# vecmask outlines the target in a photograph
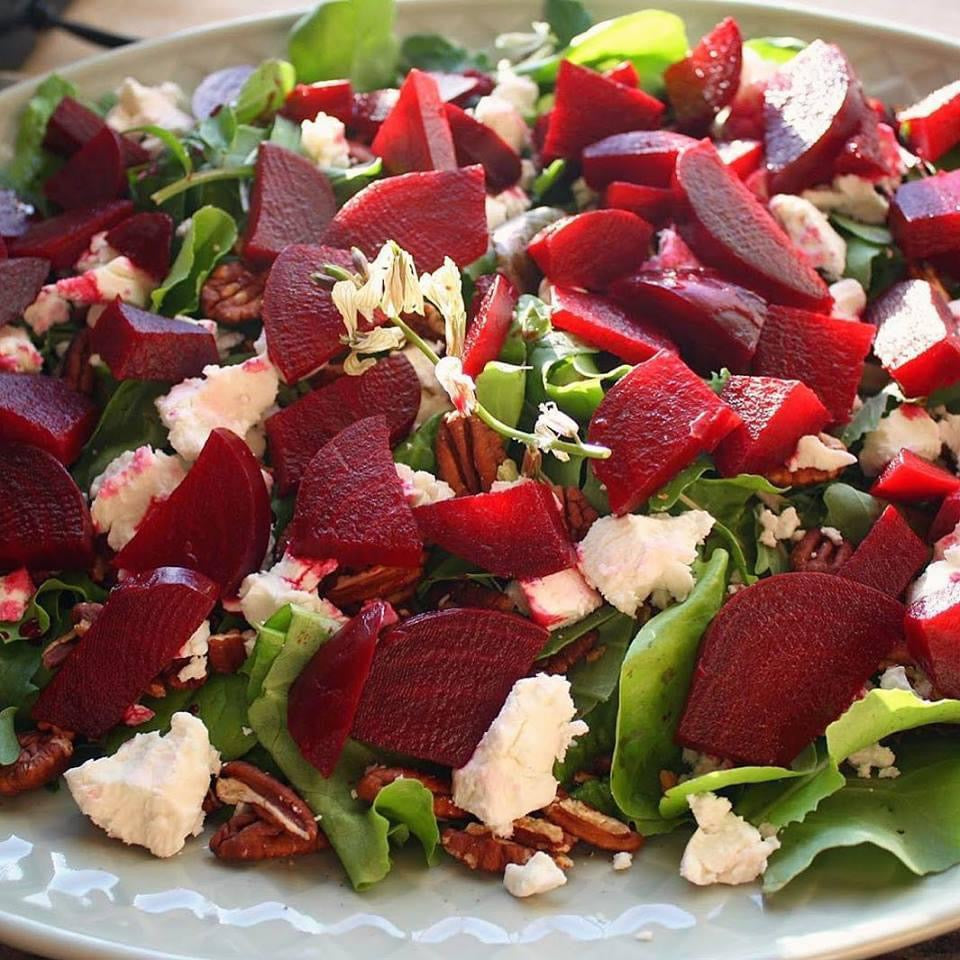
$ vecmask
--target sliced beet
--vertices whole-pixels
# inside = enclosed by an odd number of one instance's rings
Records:
[[[749,139],[737,139],[716,144],[717,150],[725,164],[742,180],[746,180],[749,176],[759,169],[763,161],[764,155],[764,146],[761,141]]]
[[[389,605],[380,600],[373,600],[320,647],[291,686],[287,706],[287,725],[290,733],[304,757],[326,777],[332,776],[352,726],[371,667],[380,633],[387,626],[396,622],[396,616]]]
[[[521,178],[521,162],[518,153],[498,135],[493,129],[478,121],[459,107],[449,102],[444,107],[452,136],[458,166],[481,165],[485,171],[487,188],[493,192],[499,192],[515,185]]]
[[[764,579],[730,597],[710,624],[702,643],[687,702],[676,737],[681,745],[738,763],[786,766],[850,705],[883,659],[903,638],[903,605],[886,594],[851,580],[823,573],[787,573]]]
[[[353,107],[350,121],[348,125],[350,133],[363,143],[370,144],[379,129],[393,108],[399,95],[399,91],[395,89],[383,89],[353,94]]]
[[[20,257],[11,259],[0,259],[0,327],[20,319],[25,309],[36,299],[50,272],[51,266],[48,260],[32,257]]]
[[[811,309],[826,308],[831,302],[829,291],[821,278],[803,258],[767,210],[724,162],[710,141],[704,141],[680,154],[676,168],[676,182],[684,200],[680,230],[684,239],[703,262],[720,270],[774,302]]]
[[[104,124],[102,130],[84,144],[60,169],[45,181],[43,189],[47,198],[64,210],[79,210],[94,204],[108,203],[122,196],[127,191],[127,182],[120,136]]]
[[[870,531],[847,562],[838,571],[839,576],[853,580],[897,598],[901,596],[910,582],[929,559],[929,548],[913,531],[895,507],[888,506],[873,525]]]
[[[382,416],[373,416],[350,424],[322,447],[310,462],[302,478],[289,531],[289,548],[297,556],[335,560],[347,565],[361,567],[377,564],[410,568],[420,566],[423,543],[390,452],[387,420]]]
[[[50,454],[38,447],[3,440],[0,444],[0,474],[3,478],[3,495],[0,499],[0,571],[25,567],[36,570],[86,569],[93,557],[93,532],[91,519],[84,496],[62,464]]]
[[[960,490],[960,477],[921,458],[908,449],[901,449],[886,466],[871,488],[871,495],[883,499],[906,503],[938,500]]]
[[[543,150],[546,162],[562,157],[577,160],[584,148],[608,136],[633,130],[649,130],[659,127],[665,107],[660,101],[641,90],[628,87],[585,67],[563,60],[560,65],[556,83],[555,100]]]
[[[88,208],[73,210],[33,224],[25,233],[7,242],[10,257],[36,257],[48,260],[54,270],[69,269],[86,250],[94,234],[104,231],[132,215],[134,211],[133,204],[127,200],[119,200]]]
[[[671,186],[678,154],[697,143],[693,138],[668,130],[640,131],[612,135],[588,146],[582,153],[582,167],[584,179],[592,189],[600,191],[616,180],[656,187],[665,188]]]
[[[171,259],[171,248],[174,226],[173,220],[168,214],[157,212],[137,214],[121,222],[107,232],[106,243],[120,254],[128,257],[134,265],[160,283],[169,273]]]
[[[897,118],[900,128],[912,150],[924,160],[933,163],[960,141],[960,81],[955,81],[931,93],[909,108],[898,113]]]
[[[118,297],[100,316],[90,335],[90,346],[105,362],[114,378],[120,380],[147,380],[177,383],[189,377],[199,376],[206,365],[219,362],[215,337],[205,328],[187,321],[153,314],[123,303]]]
[[[621,210],[606,209],[589,211],[556,221],[543,229],[528,245],[528,252],[550,281],[556,284],[602,291],[619,277],[638,268],[648,257],[652,230],[651,225],[634,214]]]
[[[112,591],[93,624],[60,667],[33,707],[33,719],[97,739],[122,722],[126,709],[139,701],[152,681],[172,662],[179,650],[210,614],[217,599],[217,586],[199,572],[174,567],[162,567],[127,578]]]
[[[105,121],[100,116],[71,97],[63,97],[48,121],[44,142],[46,148],[63,156],[70,157],[106,127]],[[146,163],[151,159],[149,153],[131,137],[122,136],[120,141],[123,154],[124,165],[128,167]]]
[[[458,106],[465,107],[478,98],[490,94],[494,90],[495,84],[493,77],[480,69],[468,68],[461,73],[450,73],[438,71],[430,71],[430,75],[436,80],[441,97],[446,102],[453,103]]]
[[[420,382],[412,365],[406,357],[397,355],[381,361],[359,376],[343,376],[310,392],[289,406],[268,418],[266,428],[278,491],[284,495],[294,489],[316,452],[348,425],[366,417],[382,415],[386,418],[391,446],[403,439],[412,427],[419,408],[421,396]]]
[[[649,359],[660,350],[676,350],[672,340],[659,328],[610,298],[566,287],[557,286],[552,289],[552,322],[555,327],[573,334],[591,345],[610,352],[627,363],[639,363]]]
[[[723,438],[740,424],[740,417],[728,406],[674,354],[663,351],[638,366],[609,390],[591,420],[588,432],[590,442],[607,446],[613,453],[608,460],[594,460],[593,468],[598,480],[606,485],[612,510],[619,515],[632,511],[701,453],[712,451]]]
[[[468,375],[475,378],[481,373],[487,363],[497,359],[509,332],[519,295],[515,285],[505,276],[499,273],[489,277],[482,277],[477,282],[477,289],[471,311],[471,318],[465,341],[462,361],[463,371]]]
[[[225,68],[208,74],[195,89],[191,101],[191,111],[199,121],[214,115],[221,107],[234,104],[240,92],[255,68],[249,64]]]
[[[917,259],[960,250],[960,169],[920,179],[905,182],[897,189],[890,206],[889,224],[897,243],[909,259]]]
[[[877,114],[872,109],[864,109],[857,130],[845,144],[834,162],[833,169],[836,174],[845,174],[850,173],[869,178],[877,178],[891,175],[880,134],[880,125]]]
[[[156,504],[150,509],[135,535],[112,561],[117,570],[140,572],[167,565],[184,567],[198,571],[213,580],[222,597],[233,596],[245,575],[258,570],[266,552],[272,520],[269,497],[259,464],[244,441],[231,431],[222,428],[212,431],[199,456],[184,479],[167,499]]]
[[[830,420],[830,415],[811,388],[795,380],[783,380],[767,377],[731,376],[719,396],[740,416],[742,424],[727,435],[714,451],[713,458],[719,472],[725,476],[735,476],[742,473],[761,474],[783,466],[794,451],[801,436],[819,433]]]
[[[386,240],[394,240],[414,257],[418,270],[433,271],[441,267],[447,255],[461,268],[486,253],[488,238],[485,207],[484,171],[479,165],[455,170],[412,173],[373,182],[344,205],[331,222],[320,242],[348,249],[355,245],[369,256],[375,256]]]
[[[0,440],[28,443],[45,450],[67,466],[75,461],[97,423],[97,407],[88,397],[74,390],[64,380],[32,374],[0,372]]]
[[[604,190],[603,203],[604,207],[626,210],[639,216],[656,227],[671,217],[676,199],[673,189],[652,187],[625,182],[615,181]]]
[[[306,158],[277,144],[265,142],[259,148],[251,197],[249,218],[242,245],[244,259],[260,266],[269,264],[289,245],[313,243],[322,234],[336,212],[336,201],[329,179]]]
[[[424,539],[498,576],[527,579],[543,577],[575,565],[575,555],[559,505],[550,487],[537,482],[523,482],[501,491],[461,497],[429,504],[416,509],[416,519]]]
[[[345,333],[342,317],[332,300],[330,285],[319,284],[312,278],[329,263],[350,270],[353,266],[349,251],[326,246],[292,245],[284,249],[271,268],[264,290],[262,312],[269,356],[287,383],[294,383],[319,369],[323,364],[345,349],[340,337]]]
[[[742,37],[737,21],[728,16],[702,38],[686,58],[668,67],[664,74],[667,95],[681,128],[703,133],[720,110],[732,101],[738,90],[742,64]]]
[[[529,672],[535,658],[548,640],[548,632],[524,618],[495,610],[451,609],[417,615],[385,631],[380,640],[354,722],[352,735],[361,741],[409,756],[455,768],[465,765],[482,737],[499,712],[515,682]]]
[[[298,123],[308,120],[314,120],[320,112],[335,117],[345,124],[350,123],[353,113],[353,94],[352,85],[349,80],[333,80],[307,84],[297,84],[287,97],[279,114]]]
[[[928,535],[929,541],[936,541],[953,532],[960,521],[960,492],[948,494],[943,501],[931,525]]]
[[[951,580],[947,585],[934,593],[917,599],[907,607],[904,625],[910,655],[917,661],[932,681],[937,692],[944,697],[960,698],[960,578]]]
[[[612,296],[648,322],[656,322],[679,347],[682,356],[694,369],[705,375],[725,367],[736,373],[749,371],[767,314],[767,305],[761,297],[749,290],[727,281],[714,272],[694,269],[643,271],[622,278],[611,287]]]
[[[863,370],[864,360],[870,349],[875,331],[872,325],[837,319],[801,310],[771,306],[754,356],[753,374],[799,380],[815,391],[830,413],[833,423],[843,423],[848,420],[857,392]]]
[[[849,62],[839,47],[816,40],[781,67],[767,85],[765,92],[765,139],[766,159],[772,190],[778,193],[798,192],[807,187],[830,180],[833,163],[848,139],[856,133],[867,108],[859,83]]]

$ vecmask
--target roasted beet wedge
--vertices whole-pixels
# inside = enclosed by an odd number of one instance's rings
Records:
[[[31,374],[2,372],[0,376],[0,440],[28,443],[44,449],[66,465],[73,463],[92,432],[97,420],[97,407],[88,397],[71,389],[63,380]]]
[[[519,154],[492,129],[478,121],[455,104],[447,103],[444,108],[453,140],[457,166],[480,164],[485,171],[487,187],[494,192],[499,192],[517,184],[521,175],[521,164]]]
[[[44,142],[44,146],[56,153],[69,157],[74,154],[104,129],[106,125],[103,119],[92,110],[84,106],[72,97],[63,97],[48,121]],[[134,140],[129,137],[124,136],[120,138],[124,163],[127,167],[146,163],[151,159],[149,153]]]
[[[744,181],[752,174],[760,168],[764,154],[764,147],[761,141],[747,139],[739,139],[716,144],[717,150],[725,164]]]
[[[120,136],[106,125],[74,154],[63,167],[46,180],[43,189],[47,198],[64,210],[74,210],[83,209],[93,204],[107,203],[120,197],[127,191],[127,182]]]
[[[112,561],[117,570],[140,572],[166,565],[177,565],[199,571],[214,582],[221,596],[233,596],[245,575],[258,569],[266,552],[272,519],[268,492],[258,462],[242,439],[226,429],[216,429],[211,434],[187,476],[167,499],[152,507],[134,537]]]
[[[609,69],[604,72],[604,76],[619,83],[628,87],[635,88],[639,87],[641,84],[638,72],[632,61],[626,60]]]
[[[839,576],[854,580],[894,597],[900,597],[910,582],[928,560],[930,551],[926,544],[916,535],[895,507],[888,505],[854,553],[838,572]]]
[[[868,110],[860,85],[846,57],[837,46],[817,40],[780,68],[765,89],[765,142],[767,167],[773,192],[798,192],[804,188],[831,179],[832,165],[848,139],[857,132],[862,118]]]
[[[929,529],[928,538],[931,542],[935,541],[953,532],[960,520],[960,491],[949,495],[944,499]]]
[[[370,143],[396,103],[399,92],[395,89],[382,89],[363,93],[355,93],[353,97],[353,108],[348,132],[358,140],[366,144]]]
[[[346,565],[362,567],[378,564],[410,568],[420,566],[422,551],[422,541],[412,511],[408,505],[390,451],[386,417],[376,416],[360,420],[346,427],[322,447],[310,462],[302,478],[289,531],[289,546],[294,555],[319,559],[334,559]]]
[[[673,189],[652,187],[625,182],[615,181],[604,190],[603,203],[604,207],[626,210],[636,214],[657,227],[671,216],[676,199]]]
[[[416,509],[416,518],[424,539],[498,576],[526,579],[543,577],[575,565],[575,556],[559,505],[550,487],[533,481],[520,483],[501,491],[462,497],[429,504]]]
[[[389,432],[389,443],[393,445],[406,436],[413,424],[419,408],[421,396],[420,382],[411,363],[401,354],[381,361],[359,376],[343,376],[311,392],[266,420],[266,429],[279,493],[286,494],[294,489],[316,452],[348,425],[364,418],[381,415],[385,416]]]
[[[108,231],[106,239],[108,245],[130,259],[133,264],[159,282],[163,280],[169,272],[174,224],[172,218],[164,213],[139,213],[123,221]]]
[[[94,234],[106,230],[132,215],[134,211],[133,204],[126,200],[119,200],[97,206],[70,211],[34,224],[24,233],[8,242],[8,252],[11,257],[38,257],[48,261],[55,270],[69,269],[84,252]]]
[[[461,73],[451,73],[439,71],[430,71],[430,75],[434,78],[437,83],[441,98],[446,102],[462,107],[466,107],[475,99],[492,93],[495,83],[491,75],[478,69],[467,68]]]
[[[601,291],[607,288],[614,280],[639,267],[648,257],[652,228],[647,222],[627,211],[607,209],[590,211],[559,220],[545,228],[533,238],[528,247],[529,254],[552,283]]]
[[[592,189],[600,191],[615,181],[665,188],[671,186],[678,154],[698,142],[690,137],[668,130],[636,131],[612,135],[589,146],[583,151],[582,160],[583,177]]]
[[[895,239],[909,259],[917,259],[939,254],[960,251],[960,169],[951,172],[903,183],[896,191],[890,209],[889,223]]]
[[[459,266],[465,266],[485,254],[488,242],[485,207],[484,172],[479,165],[451,171],[436,171],[408,174],[373,182],[344,205],[326,230],[320,242],[348,249],[355,245],[369,256],[375,256],[384,242],[392,239],[413,255],[419,271],[438,270],[447,255]]]
[[[676,351],[675,345],[661,329],[607,297],[557,285],[552,291],[552,322],[555,327],[573,334],[595,347],[611,352],[627,363],[639,363],[649,359],[660,350]]]
[[[307,120],[314,120],[321,111],[349,125],[353,112],[353,94],[351,82],[347,80],[335,80],[308,84],[297,84],[287,97],[280,114],[298,123]]]
[[[206,365],[219,362],[215,337],[206,328],[194,323],[150,313],[124,303],[118,298],[102,313],[90,335],[90,345],[108,366],[113,377],[119,380],[150,380],[177,383],[189,377],[199,376]]]
[[[660,101],[641,90],[628,87],[585,67],[563,59],[557,77],[555,101],[543,150],[544,159],[548,161],[562,157],[577,160],[584,148],[608,136],[633,130],[647,130],[658,128],[665,108]]]
[[[901,130],[912,150],[927,162],[934,162],[960,141],[960,81],[956,81],[933,92],[906,110],[900,111],[897,115]]]
[[[864,360],[870,349],[875,331],[872,325],[841,320],[796,309],[770,307],[754,357],[753,372],[758,375],[799,380],[814,390],[830,413],[833,423],[843,423],[848,420],[862,375]]]
[[[801,436],[819,433],[831,418],[829,413],[812,390],[798,381],[763,377],[731,376],[719,397],[741,417],[742,424],[724,438],[714,452],[713,457],[718,470],[725,476],[734,476],[741,473],[760,474],[783,466],[794,451]]]
[[[380,633],[387,626],[396,622],[396,616],[389,605],[380,600],[374,600],[367,605],[320,648],[291,686],[287,709],[287,723],[289,731],[304,757],[327,778],[333,774],[351,728],[371,667]]]
[[[864,109],[857,131],[842,148],[833,165],[833,169],[836,174],[852,173],[869,178],[877,178],[890,175],[880,134],[880,126],[877,115],[872,109]]]
[[[767,305],[761,297],[749,290],[727,281],[712,271],[682,269],[678,270],[644,271],[622,278],[610,288],[612,296],[648,322],[656,322],[679,347],[682,356],[694,369],[705,375],[725,367],[736,373],[749,371],[767,314]]]
[[[885,593],[844,578],[822,573],[788,573],[764,579],[730,597],[710,625],[703,641],[677,738],[681,745],[738,763],[786,766],[849,706],[884,657],[902,640],[904,607]]]
[[[954,474],[919,457],[908,449],[902,449],[887,465],[870,489],[871,495],[883,499],[906,503],[910,503],[941,499],[960,490],[960,479]]]
[[[457,164],[451,131],[436,82],[429,74],[415,68],[408,73],[401,86],[399,96],[393,108],[379,129],[371,145],[371,151],[382,158],[385,169],[393,175],[418,171],[453,170]]]
[[[33,708],[33,719],[97,739],[121,722],[127,708],[137,703],[151,682],[170,664],[184,644],[208,617],[217,599],[217,586],[202,574],[189,569],[162,567],[131,576],[113,590],[94,623],[45,688]]]
[[[499,273],[489,277],[481,277],[477,283],[477,289],[472,307],[472,315],[465,341],[462,362],[464,373],[476,378],[483,370],[487,363],[497,359],[508,334],[518,300],[518,290],[507,277]]]
[[[807,263],[772,217],[751,192],[727,166],[709,141],[704,141],[680,154],[676,168],[676,181],[684,202],[680,233],[701,261],[719,269],[738,282],[755,290],[774,302],[811,309],[826,308],[831,302],[829,291],[820,277]]]
[[[93,558],[93,535],[91,519],[84,496],[62,464],[44,450],[26,444],[0,441],[0,474],[3,478],[3,496],[0,500],[0,571],[25,567],[38,570],[85,569]]]
[[[742,63],[742,39],[738,23],[729,16],[706,34],[686,58],[670,66],[664,73],[664,82],[680,128],[703,133],[720,110],[731,102],[738,89]]]
[[[0,326],[14,322],[22,316],[24,310],[35,300],[50,272],[50,261],[34,257],[19,257],[12,259],[0,259]]]
[[[909,652],[930,678],[939,694],[946,697],[960,697],[960,578],[934,593],[920,598],[908,606],[904,623]]]
[[[611,507],[617,515],[632,511],[701,453],[712,451],[723,438],[740,424],[740,417],[675,355],[663,351],[637,367],[609,390],[590,423],[588,435],[591,442],[607,446],[612,452],[610,459],[594,461],[595,476],[607,487]]]
[[[326,246],[294,245],[286,248],[273,264],[264,290],[262,312],[270,359],[276,365],[286,383],[295,383],[313,372],[345,349],[340,338],[344,333],[343,318],[333,303],[329,285],[319,284],[312,278],[329,264],[352,270],[352,258],[348,251]]]
[[[267,142],[260,145],[255,171],[249,219],[242,246],[244,258],[257,265],[270,264],[288,245],[315,243],[336,213],[336,200],[328,178],[303,156],[276,144]]]
[[[422,760],[457,768],[466,764],[486,730],[498,714],[514,683],[529,672],[534,659],[548,640],[548,631],[521,617],[492,610],[452,609],[418,615],[384,632],[378,644],[373,663],[353,725],[353,736],[364,742]]]

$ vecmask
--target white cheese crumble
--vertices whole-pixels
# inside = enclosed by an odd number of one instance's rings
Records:
[[[503,59],[498,62],[496,76],[496,85],[492,92],[492,96],[508,102],[522,115],[526,117],[533,116],[536,112],[536,107],[540,94],[538,84],[528,77],[517,74],[513,69],[509,60]]]
[[[211,633],[209,622],[204,621],[188,639],[177,653],[175,659],[188,659],[188,663],[183,666],[178,673],[178,679],[185,683],[195,680],[201,680],[206,677],[209,646],[209,640]]]
[[[527,192],[519,186],[514,186],[494,195],[486,195],[485,204],[487,227],[491,232],[508,221],[522,214],[531,207],[532,202]]]
[[[831,280],[838,280],[844,272],[846,261],[846,242],[833,228],[824,214],[808,200],[798,196],[787,194],[777,194],[770,198],[769,205],[770,212],[783,228],[794,244],[806,257],[813,267],[820,270]]]
[[[342,613],[329,601],[318,596],[317,589],[321,581],[338,567],[336,561],[301,559],[286,553],[282,559],[269,570],[248,575],[241,584],[238,596],[240,610],[247,622],[254,626],[260,625],[287,604],[293,604],[342,622],[346,620]]]
[[[919,694],[907,676],[905,667],[899,665],[886,668],[879,679],[878,685],[880,689],[887,690],[901,690],[919,696]]]
[[[546,852],[539,851],[524,864],[508,863],[505,868],[503,880],[504,886],[511,895],[518,898],[524,898],[550,891],[566,884],[567,878],[563,871]]]
[[[34,588],[30,575],[26,568],[20,568],[0,577],[0,623],[15,623],[20,621],[25,614],[34,592]]]
[[[602,598],[584,579],[575,567],[540,578],[519,581],[519,587],[526,606],[534,622],[552,631],[578,622],[602,605]]]
[[[697,829],[688,842],[683,855],[680,868],[681,875],[690,882],[698,885],[723,884],[736,885],[754,881],[765,872],[769,856],[781,846],[775,836],[764,837],[759,830],[734,813],[729,799],[708,792],[690,795],[687,799],[698,825]]]
[[[108,231],[101,231],[92,237],[87,249],[75,263],[74,269],[81,273],[106,264],[121,254],[110,246],[107,240]]]
[[[350,166],[349,146],[345,134],[345,126],[342,121],[321,111],[313,120],[308,119],[301,122],[301,147],[318,168],[344,168]]]
[[[812,469],[831,473],[856,463],[858,458],[846,450],[835,439],[831,438],[833,444],[829,445],[818,435],[805,435],[799,439],[796,450],[787,462],[787,469],[792,472],[804,469]]]
[[[7,325],[0,327],[0,371],[18,373],[37,373],[42,369],[43,361],[42,355],[33,344],[25,329]]]
[[[824,526],[820,528],[821,534],[827,538],[830,542],[836,546],[840,546],[843,541],[843,536],[840,530],[834,527],[828,526]]]
[[[885,225],[889,211],[889,201],[876,190],[872,182],[855,174],[836,175],[831,184],[818,186],[804,191],[802,196],[823,212],[836,212],[863,223],[875,225]]]
[[[414,470],[406,464],[396,463],[396,470],[403,487],[405,497],[411,507],[418,507],[454,498],[455,494],[452,488],[444,481],[439,479],[430,472],[422,470]]]
[[[508,145],[519,154],[529,142],[529,130],[523,115],[519,112],[511,101],[496,95],[480,97],[473,111],[475,119],[492,130]]]
[[[629,852],[616,852],[612,859],[612,866],[615,871],[625,871],[631,869],[633,862],[633,855]]]
[[[761,508],[759,519],[761,531],[758,539],[761,544],[772,549],[776,548],[779,541],[789,541],[802,536],[801,521],[795,508],[791,506],[785,509],[778,515],[766,508]]]
[[[895,765],[896,760],[894,752],[889,748],[876,743],[855,752],[846,758],[846,762],[856,770],[858,778],[865,779],[870,779],[872,770],[876,769],[878,777],[882,779],[891,779],[899,777],[900,772]]]
[[[113,460],[102,473],[93,480],[90,490],[92,519],[96,533],[107,534],[108,546],[118,552],[132,539],[151,506],[168,498],[187,474],[185,466],[179,457],[156,451],[149,446],[143,446],[132,451],[128,451]]]
[[[453,771],[452,779],[454,803],[478,817],[499,836],[510,836],[516,819],[547,805],[555,799],[558,783],[553,774],[554,762],[563,759],[574,738],[589,732],[584,721],[574,721],[575,707],[570,694],[570,684],[564,677],[539,674],[535,677],[519,679],[514,685],[503,706],[464,767]]]
[[[169,443],[185,460],[192,461],[198,457],[211,432],[217,428],[226,428],[243,437],[256,455],[263,454],[264,442],[261,427],[264,418],[275,401],[279,385],[277,371],[266,357],[256,356],[240,364],[225,366],[207,365],[203,370],[203,378],[190,378],[175,386],[155,402],[161,419],[169,431]]]
[[[414,430],[436,414],[450,412],[453,407],[446,392],[437,378],[434,364],[414,345],[409,345],[402,350],[403,355],[410,361],[413,366],[421,385],[421,398],[414,426]],[[435,349],[440,345],[434,344]]]
[[[938,430],[942,444],[949,449],[955,460],[960,461],[960,415],[949,413],[945,410],[935,411]]]
[[[907,598],[910,603],[932,595],[960,580],[960,545],[945,548],[943,555],[943,559],[937,560],[929,564],[908,590]]]
[[[732,768],[732,762],[687,748],[683,748],[681,757],[682,762],[690,768],[689,772],[678,777],[678,782],[682,783],[717,771]]]
[[[201,834],[204,820],[203,801],[209,788],[211,776],[220,772],[219,753],[211,746],[207,730],[202,721],[188,713],[179,712],[172,715],[170,732],[163,736],[158,732],[137,735],[120,747],[114,755],[89,761],[65,773],[64,778],[80,810],[111,836],[126,843],[144,846],[157,857],[170,857],[182,849],[187,838]]]
[[[588,185],[583,177],[578,177],[571,185],[571,189],[577,209],[581,211],[586,209],[594,205],[599,197],[599,194]]]
[[[867,433],[860,455],[860,465],[866,476],[876,476],[903,449],[909,450],[923,459],[932,461],[940,454],[942,443],[940,431],[935,421],[922,407],[911,405],[902,405],[882,419],[877,429]]]
[[[672,600],[684,600],[694,588],[694,578],[690,567],[697,557],[697,548],[709,534],[715,522],[710,514],[701,510],[691,510],[676,516],[661,514],[649,516],[632,515],[603,517],[596,521],[578,546],[579,566],[588,583],[600,591],[606,600],[623,613],[633,617],[638,607],[649,598],[661,610]]]
[[[116,91],[118,102],[107,114],[106,123],[119,134],[143,126],[158,126],[177,134],[188,133],[194,125],[194,118],[180,106],[185,100],[182,90],[176,83],[167,82],[154,86],[143,85],[133,78],[127,77]],[[152,153],[159,152],[164,146],[158,138],[148,137],[143,142],[143,146]]]
[[[833,307],[831,315],[835,318],[856,321],[860,319],[866,308],[867,302],[867,295],[859,281],[853,278],[844,278],[830,285],[829,291],[833,300]]]

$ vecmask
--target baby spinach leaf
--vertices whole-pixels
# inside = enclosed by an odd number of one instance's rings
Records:
[[[0,645],[0,702],[4,707],[11,706],[19,708],[37,691],[37,687],[32,681],[40,666],[42,649],[39,645],[25,641],[19,641],[10,644]]]
[[[886,246],[893,243],[893,236],[889,229],[883,226],[862,223],[847,216],[835,212],[830,215],[830,222],[847,235],[858,237],[877,246]]]
[[[17,706],[10,706],[0,710],[0,766],[14,763],[20,755],[20,745],[16,735],[14,721],[17,711]]]
[[[21,620],[15,623],[0,623],[0,643],[9,643],[22,639],[35,639],[48,636],[57,637],[66,632],[70,611],[75,603],[86,601],[99,602],[105,598],[106,592],[90,580],[85,574],[63,573],[60,577],[48,578],[36,590]]]
[[[625,820],[624,814],[617,806],[612,794],[609,777],[588,780],[581,784],[575,786],[568,792],[571,797],[582,802],[607,815],[618,819]]]
[[[325,170],[333,188],[337,202],[341,205],[374,181],[383,177],[383,167],[381,158],[377,157],[368,163],[354,166],[346,169],[334,168]]]
[[[511,427],[516,427],[520,419],[523,410],[526,380],[526,371],[525,367],[494,361],[487,363],[484,369],[476,379],[477,399],[492,415]]]
[[[845,445],[850,446],[869,432],[877,429],[889,408],[904,399],[902,394],[896,385],[891,384],[877,394],[866,399],[845,428],[841,435],[841,439]]]
[[[560,46],[566,46],[577,36],[588,30],[593,24],[592,17],[579,0],[546,0],[544,8],[544,18],[549,25],[552,33]]]
[[[417,780],[400,778],[382,788],[376,796],[368,814],[377,833],[386,830],[391,840],[397,845],[403,845],[411,833],[421,842],[428,865],[433,866],[439,861],[440,836],[436,817],[433,811],[433,794]]]
[[[566,674],[571,686],[571,692],[580,717],[590,714],[600,704],[606,702],[617,688],[624,656],[637,627],[636,620],[619,613],[597,628],[598,635],[596,649],[604,648],[602,655],[594,661],[583,660],[572,667]]]
[[[4,172],[5,178],[18,191],[32,191],[50,161],[43,147],[48,121],[64,96],[73,96],[77,93],[74,85],[53,73],[39,84],[21,116],[15,143],[13,159]]]
[[[616,609],[608,605],[603,605],[595,611],[576,623],[552,632],[547,643],[538,655],[537,660],[545,659],[555,654],[583,635],[604,625],[622,616]]]
[[[429,71],[445,73],[459,73],[466,69],[489,69],[489,63],[486,56],[473,54],[465,48],[438,34],[415,34],[404,38],[400,48],[400,71],[405,72],[413,68]]]
[[[233,108],[238,124],[248,124],[270,120],[281,107],[296,83],[297,74],[292,64],[283,60],[272,58],[262,62],[246,80],[238,95]]]
[[[574,775],[582,771],[590,771],[594,768],[595,762],[604,757],[609,758],[615,747],[618,710],[618,697],[615,690],[607,701],[598,705],[591,714],[588,733],[576,738],[568,749],[563,761],[557,761],[554,767],[554,775],[561,785],[568,786],[573,783]]]
[[[824,491],[823,498],[826,509],[826,524],[840,531],[843,536],[854,544],[858,544],[864,539],[883,509],[883,504],[878,500],[867,493],[844,483],[831,483]]]
[[[301,132],[299,124],[281,115],[277,115],[274,120],[269,135],[269,141],[294,152],[299,152],[301,143]]]
[[[748,40],[744,42],[744,46],[750,48],[764,59],[777,63],[785,63],[792,59],[807,46],[805,42],[793,37],[762,37]]]
[[[672,509],[689,487],[701,478],[704,474],[713,469],[713,464],[707,457],[701,456],[678,473],[662,488],[650,497],[647,506],[648,511],[652,513],[666,511]]]
[[[435,450],[436,438],[442,421],[443,413],[437,413],[428,419],[405,440],[396,447],[393,452],[394,462],[403,463],[415,470],[424,470],[432,473],[436,472],[436,461]]]

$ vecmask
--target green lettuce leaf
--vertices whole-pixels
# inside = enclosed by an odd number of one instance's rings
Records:
[[[511,427],[516,427],[522,414],[525,394],[526,372],[525,367],[494,361],[486,363],[483,370],[476,379],[477,399],[491,414]]]
[[[484,54],[474,54],[440,34],[415,34],[404,38],[400,48],[400,57],[399,70],[404,73],[413,68],[435,72],[458,73],[470,68],[489,69],[490,63]]]
[[[329,168],[324,171],[331,183],[338,204],[343,205],[348,200],[371,183],[381,178],[384,172],[381,158],[376,157],[369,162],[348,168]]]
[[[807,46],[805,42],[793,37],[763,37],[748,40],[744,42],[744,46],[750,48],[764,59],[780,64],[787,62],[792,59]]]
[[[15,717],[18,709],[16,706],[8,706],[0,711],[0,766],[14,763],[20,755],[20,745],[16,735],[14,724]]]
[[[713,464],[707,457],[701,456],[678,473],[663,487],[649,498],[647,507],[650,513],[662,512],[672,509],[690,486],[698,481],[706,473],[713,469]]]
[[[439,861],[440,843],[439,829],[433,810],[433,795],[418,780],[399,778],[380,790],[370,808],[369,815],[378,832],[385,830],[391,842],[399,846],[404,844],[411,834],[420,840],[428,865],[433,866]]]
[[[41,664],[42,649],[39,645],[24,641],[0,645],[0,706],[20,708],[37,692],[37,687],[33,680]]]
[[[883,505],[880,501],[863,491],[844,483],[833,483],[826,488],[823,495],[824,504],[826,508],[826,525],[836,528],[843,536],[854,544],[859,544],[867,534],[882,511]]]
[[[886,387],[877,394],[866,399],[845,428],[841,435],[841,439],[848,447],[860,439],[867,433],[877,429],[882,419],[886,414],[889,408],[897,402],[904,400],[899,388],[892,384]]]
[[[592,17],[579,0],[546,0],[544,8],[544,19],[549,25],[552,33],[560,46],[566,46],[577,36],[587,31],[593,24]]]
[[[249,124],[270,120],[283,105],[296,82],[296,72],[292,64],[280,59],[270,58],[261,63],[247,79],[239,93],[233,108],[238,124]]]
[[[415,470],[424,470],[432,473],[436,472],[435,442],[442,421],[443,413],[437,413],[428,419],[407,438],[396,447],[393,454],[395,462],[405,464]]]
[[[49,578],[37,588],[21,620],[16,623],[0,623],[0,643],[9,643],[22,639],[36,639],[50,634],[55,638],[67,632],[70,612],[74,604],[85,601],[101,602],[107,593],[83,574],[65,573],[58,577]]]
[[[605,648],[603,654],[592,662],[584,660],[574,665],[566,675],[571,685],[571,691],[579,716],[583,717],[592,713],[595,707],[609,699],[618,686],[623,660],[637,626],[636,620],[618,612],[597,627],[598,638],[596,646]]]

